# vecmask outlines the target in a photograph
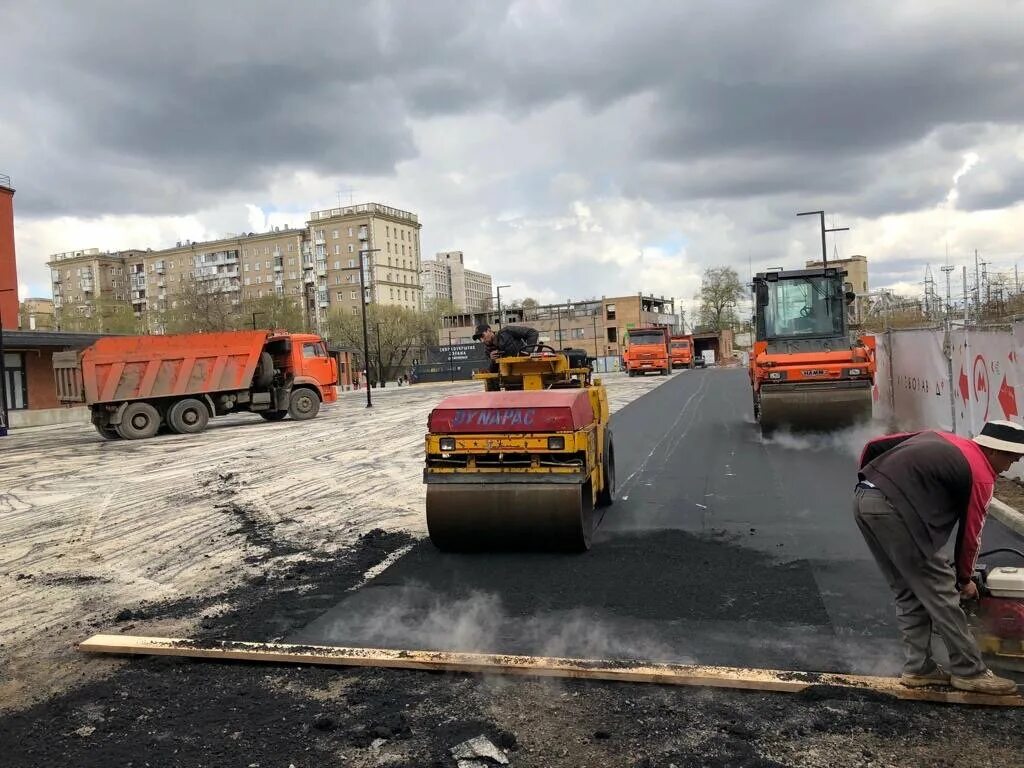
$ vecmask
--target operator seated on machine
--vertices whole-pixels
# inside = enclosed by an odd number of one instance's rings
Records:
[[[496,334],[487,323],[481,323],[476,326],[475,332],[472,338],[483,342],[491,360],[491,365],[490,369],[492,373],[498,372],[498,358],[518,356],[525,350],[529,350],[538,344],[538,333],[536,329],[527,326],[507,325],[501,328]]]

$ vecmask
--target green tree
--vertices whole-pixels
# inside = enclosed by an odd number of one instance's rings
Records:
[[[144,323],[137,318],[131,304],[126,301],[104,298],[99,298],[94,301],[63,306],[60,315],[60,330],[79,332],[121,334],[139,334],[145,332]]]
[[[730,267],[710,267],[705,270],[702,280],[701,289],[695,297],[700,303],[698,314],[698,326],[717,332],[729,327],[737,322],[736,304],[744,294],[745,290],[736,271]]]
[[[216,332],[235,329],[239,326],[241,316],[232,300],[238,293],[225,290],[228,286],[217,281],[188,281],[180,285],[175,294],[169,297],[166,308],[160,311],[159,324],[164,333]]]
[[[240,321],[243,325],[247,324],[251,327],[254,321],[257,328],[283,329],[293,332],[301,332],[307,329],[299,298],[286,296],[270,295],[260,298],[250,299],[243,303]]]
[[[383,305],[367,305],[367,323],[369,342],[370,366],[375,379],[385,381],[392,378],[408,366],[416,351],[437,344],[437,326],[429,314],[397,306]],[[361,313],[350,314],[334,310],[327,318],[325,334],[333,342],[359,350],[363,350],[363,330]]]

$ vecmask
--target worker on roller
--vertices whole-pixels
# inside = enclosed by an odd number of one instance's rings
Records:
[[[472,338],[483,342],[491,360],[491,368],[492,372],[497,372],[497,360],[502,357],[511,357],[520,355],[524,350],[528,350],[537,345],[538,341],[538,331],[532,327],[515,325],[507,325],[501,328],[496,334],[487,323],[479,323]]]
[[[868,546],[895,595],[897,621],[906,656],[900,683],[910,688],[949,684],[960,690],[997,695],[1015,694],[1016,682],[995,676],[984,664],[959,601],[977,598],[977,585],[972,581],[987,507],[992,498],[996,478],[1024,455],[1024,427],[1008,421],[989,421],[973,440],[942,431],[925,431],[884,436],[867,442],[861,457],[855,496],[855,518]],[[950,662],[949,673],[934,662],[930,641],[933,632],[944,640]],[[942,551],[956,527],[955,562],[951,565]]]

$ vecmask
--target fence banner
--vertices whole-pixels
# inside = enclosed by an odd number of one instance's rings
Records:
[[[891,346],[891,332],[875,334],[876,346],[876,367],[875,384],[873,388],[873,419],[888,424],[894,423],[895,419],[892,404],[892,394],[890,360]]]
[[[902,429],[935,428],[950,431],[954,428],[950,396],[949,365],[943,349],[945,335],[942,330],[892,330],[889,337],[892,351],[890,376],[894,414],[897,426]]]
[[[1024,333],[1015,328],[1013,334],[1002,331],[958,331],[953,334],[953,360],[954,400],[957,413],[957,432],[968,437],[978,433],[985,422],[991,420],[1011,420],[1020,423],[1018,389],[1021,378],[1017,363],[1018,340],[1024,340]]]

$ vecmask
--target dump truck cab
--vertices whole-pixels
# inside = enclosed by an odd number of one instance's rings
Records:
[[[643,375],[652,371],[664,375],[670,374],[672,369],[669,346],[670,334],[667,326],[646,326],[629,330],[627,346],[624,355],[626,369],[629,376]]]
[[[873,337],[851,339],[846,308],[855,295],[846,290],[845,271],[834,267],[811,269],[757,273],[753,281],[755,308],[754,320],[756,339],[749,370],[753,393],[754,411],[764,434],[783,426],[798,430],[827,430],[871,419],[871,393],[875,370]]]
[[[425,448],[426,518],[431,541],[441,550],[504,549],[547,549],[583,551],[589,548],[596,523],[595,510],[610,505],[614,497],[614,450],[609,422],[610,415],[605,388],[592,374],[583,354],[539,345],[528,354],[498,359],[498,372],[478,372],[473,376],[484,384],[484,392],[447,397],[429,414]]]

